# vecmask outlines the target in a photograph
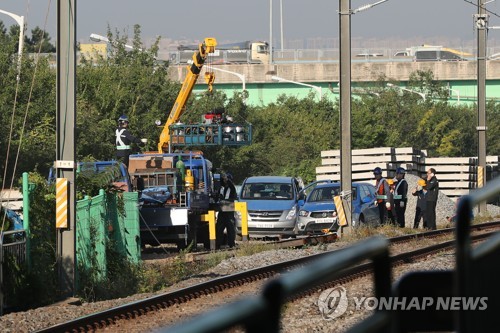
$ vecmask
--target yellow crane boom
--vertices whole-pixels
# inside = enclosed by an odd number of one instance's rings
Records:
[[[187,75],[183,82],[182,86],[165,124],[159,139],[158,148],[158,153],[168,152],[170,144],[170,132],[169,128],[172,124],[176,123],[185,111],[187,101],[192,91],[207,57],[209,53],[214,53],[217,42],[215,38],[205,38],[203,43],[200,43],[198,50],[193,55],[191,64],[187,66]],[[205,72],[205,80],[208,85],[209,91],[212,91],[212,85],[215,79],[215,76],[213,72]]]

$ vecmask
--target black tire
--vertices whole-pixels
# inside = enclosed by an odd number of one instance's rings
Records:
[[[203,243],[204,248],[208,250],[210,250],[210,244],[209,229],[208,224],[202,224],[204,225],[200,225],[197,230],[197,240],[199,243]]]
[[[187,248],[187,246],[185,240],[178,240],[180,241],[176,241],[177,249],[177,250],[181,251]]]
[[[360,214],[358,223],[357,227],[365,226],[366,225],[365,223],[365,219],[363,214]]]
[[[187,242],[184,240],[178,240],[176,243],[178,251],[187,250],[185,249],[190,248],[190,252],[194,250],[193,240],[188,239]]]

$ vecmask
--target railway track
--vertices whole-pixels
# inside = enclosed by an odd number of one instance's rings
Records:
[[[247,284],[274,277],[280,274],[303,266],[332,252],[332,251],[249,270],[244,272],[221,277],[196,285],[175,291],[158,295],[150,298],[120,306],[43,329],[37,332],[79,332],[92,331],[114,325],[121,320],[128,319],[135,319],[145,314],[150,314],[156,311],[185,303],[198,298],[225,290],[238,287]],[[435,253],[454,248],[455,240],[448,240],[439,243],[391,256],[390,260],[393,267],[401,265]],[[328,288],[333,285],[350,281],[371,274],[372,268],[371,262],[348,268],[336,279],[319,286],[313,286],[308,290],[304,291],[298,298],[304,297],[316,292],[320,288]],[[450,228],[415,234],[389,238],[390,246],[414,240],[433,238],[453,234],[454,229]],[[471,236],[472,241],[480,241],[488,237],[500,227],[500,222],[490,222],[471,226],[471,232],[478,233]],[[320,242],[322,238],[314,237],[316,241]]]

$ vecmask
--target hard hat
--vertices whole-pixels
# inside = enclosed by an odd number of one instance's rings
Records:
[[[394,185],[394,180],[392,179],[387,179],[387,183],[390,185]]]
[[[382,173],[382,169],[380,167],[376,167],[373,171],[374,175],[381,175]]]
[[[404,168],[400,167],[399,166],[396,170],[396,174],[405,174],[406,172],[406,170]]]
[[[418,185],[421,186],[426,186],[426,181],[423,179],[419,179],[417,182]]]
[[[118,122],[127,122],[128,124],[129,120],[128,117],[126,115],[122,115],[118,118]]]

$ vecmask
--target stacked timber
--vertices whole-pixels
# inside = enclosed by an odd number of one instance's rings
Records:
[[[475,157],[441,157],[437,158],[425,158],[426,168],[432,168],[436,169],[441,191],[445,194],[452,197],[458,197],[469,194],[470,191],[479,187],[478,180],[478,159]],[[486,180],[491,179],[491,176],[498,173],[499,160],[497,156],[488,156],[486,160],[487,164],[486,172],[487,178]]]
[[[373,180],[373,168],[380,167],[383,171],[383,177],[394,177],[395,171],[397,167],[402,167],[411,172],[417,174],[422,168],[422,157],[425,156],[425,151],[421,151],[410,147],[406,148],[402,148],[380,147],[381,148],[360,149],[352,150],[352,181],[368,181]],[[340,161],[341,157],[340,150],[321,151],[321,166],[316,168],[317,180],[331,179],[330,180],[340,181]]]
[[[394,178],[396,167],[404,167],[408,173],[421,177],[426,177],[426,170],[431,167],[436,169],[441,191],[449,197],[456,198],[467,194],[478,187],[478,157],[439,157],[433,158],[427,157],[427,150],[421,150],[411,147],[394,148],[390,147],[381,147],[379,148],[359,149],[353,150],[351,155],[352,163],[352,181],[364,181],[373,182],[373,168],[380,167],[383,171],[383,176],[387,178]],[[340,150],[321,151],[321,165],[316,168],[316,179],[340,181],[341,155]],[[499,156],[487,156],[486,181],[499,175]]]

